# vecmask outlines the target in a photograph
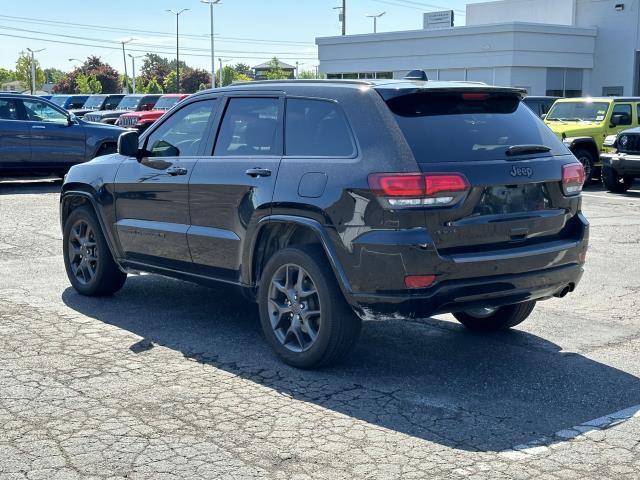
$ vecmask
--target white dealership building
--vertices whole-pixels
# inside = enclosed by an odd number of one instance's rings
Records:
[[[466,5],[466,26],[434,25],[434,15],[425,15],[424,29],[416,30],[317,38],[321,72],[332,78],[400,78],[413,69],[425,69],[430,79],[479,81],[498,85],[523,87],[532,95],[576,96],[585,95],[640,95],[639,61],[640,39],[640,0],[506,0]]]

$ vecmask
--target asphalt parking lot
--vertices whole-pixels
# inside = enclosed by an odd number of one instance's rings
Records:
[[[0,479],[122,479],[271,478],[281,479],[426,478],[640,478],[640,185],[625,195],[613,195],[594,187],[585,192],[583,208],[593,227],[585,277],[574,295],[541,303],[530,319],[513,332],[485,335],[468,333],[448,316],[411,321],[366,322],[356,352],[338,367],[306,373],[280,364],[262,340],[255,307],[227,288],[209,289],[152,275],[131,276],[122,292],[108,299],[83,298],[70,288],[63,269],[57,207],[59,182],[0,182]]]

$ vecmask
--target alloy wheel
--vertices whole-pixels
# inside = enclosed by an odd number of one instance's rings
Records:
[[[321,307],[318,292],[313,280],[305,269],[295,264],[287,264],[280,267],[272,277],[269,288],[268,303],[269,318],[275,335],[279,342],[290,351],[299,353],[308,350],[316,342],[321,326]]]
[[[68,255],[70,268],[72,273],[79,282],[84,285],[88,284],[96,276],[98,265],[98,256],[96,236],[94,231],[87,221],[80,219],[71,228],[68,241]]]

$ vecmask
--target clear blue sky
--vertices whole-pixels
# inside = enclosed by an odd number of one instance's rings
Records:
[[[46,50],[36,56],[44,67],[56,67],[68,71],[72,66],[71,57],[82,59],[96,54],[119,70],[123,69],[122,53],[117,42],[136,37],[129,47],[136,56],[149,51],[158,51],[165,56],[175,59],[175,17],[164,10],[190,8],[180,17],[181,39],[181,58],[194,67],[209,68],[209,7],[196,0],[110,0],[97,2],[82,0],[22,0],[12,3],[13,8],[0,10],[0,67],[13,68],[18,54],[27,47]],[[221,56],[233,63],[241,61],[254,66],[276,55],[292,65],[298,60],[302,64],[301,69],[312,69],[317,63],[317,50],[314,44],[315,37],[339,34],[338,11],[332,8],[341,4],[341,0],[222,0],[222,4],[215,7],[216,25],[216,57]],[[349,34],[372,32],[372,21],[364,15],[387,11],[378,23],[378,31],[417,29],[422,27],[422,12],[443,9],[456,9],[456,25],[464,25],[464,11],[466,3],[476,3],[481,0],[348,0],[347,25]],[[82,43],[94,46],[84,46],[53,42],[46,39],[61,42]],[[98,44],[116,49],[98,48]],[[86,25],[97,25],[101,28],[91,28]]]

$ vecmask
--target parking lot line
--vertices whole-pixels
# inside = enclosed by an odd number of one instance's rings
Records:
[[[599,431],[605,430],[633,418],[640,418],[640,404],[582,423],[582,424],[561,430],[547,437],[542,437],[536,440],[523,444],[515,446],[512,449],[500,452],[501,455],[510,459],[515,460],[528,458],[532,455],[543,453],[564,441],[570,441],[580,437],[586,436]]]
[[[608,195],[601,195],[597,194],[585,193],[583,191],[582,196],[584,197],[588,197],[599,198],[607,200],[620,201],[626,202],[631,201],[640,201],[640,197],[626,196],[628,197],[619,197]]]

